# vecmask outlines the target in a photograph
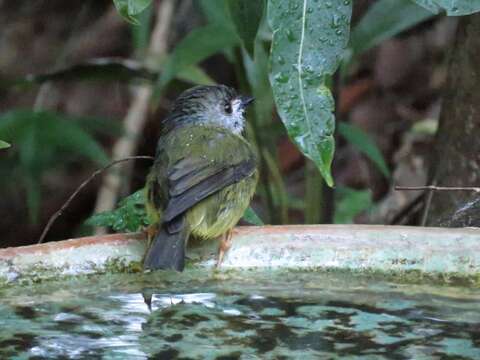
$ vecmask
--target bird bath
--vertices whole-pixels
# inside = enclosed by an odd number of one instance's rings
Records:
[[[368,226],[290,226],[284,227],[241,228],[235,236],[233,246],[220,271],[213,271],[215,244],[189,249],[190,262],[184,273],[165,272],[141,273],[138,263],[146,247],[139,234],[113,235],[100,238],[86,238],[22,248],[0,249],[0,278],[4,285],[0,287],[0,358],[33,358],[171,359],[332,358],[456,358],[479,359],[480,352],[480,230]]]

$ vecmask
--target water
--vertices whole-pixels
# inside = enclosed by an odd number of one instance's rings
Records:
[[[377,279],[348,275],[321,274],[312,272],[262,273],[247,272],[237,275],[209,273],[181,274],[164,273],[98,276],[59,282],[50,282],[33,286],[0,289],[0,359],[66,359],[336,359],[480,359],[480,289],[457,287],[395,284]]]

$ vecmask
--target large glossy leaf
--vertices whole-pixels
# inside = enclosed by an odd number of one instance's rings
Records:
[[[238,35],[241,39],[244,46],[252,58],[253,56],[255,40],[264,12],[265,0],[228,0],[228,4],[230,12],[230,16]]]
[[[347,141],[357,148],[357,149],[368,157],[377,167],[382,173],[386,177],[390,177],[390,173],[387,166],[384,158],[381,152],[373,140],[368,134],[358,127],[351,124],[340,122],[338,125],[338,130],[340,135],[344,137]]]
[[[367,50],[379,44],[383,41],[396,35],[405,30],[410,28],[419,23],[434,16],[433,13],[421,7],[410,0],[379,0],[371,5],[366,13],[355,27],[353,28],[350,40],[350,46],[353,51],[353,56],[358,55]]]
[[[152,0],[112,0],[117,10],[123,18],[129,22],[134,24],[138,24],[137,16],[147,8],[152,2]]]
[[[480,11],[480,0],[412,0],[425,8],[435,13],[438,13],[442,11],[446,11],[449,16],[455,16],[466,15],[474,13]]]
[[[10,147],[11,145],[8,143],[4,141],[0,140],[0,149],[5,149]]]
[[[327,79],[333,75],[337,68],[348,43],[350,22],[352,7],[351,0],[318,1],[310,0],[297,1],[277,0],[270,0],[268,4],[268,19],[273,32],[271,52],[271,68],[270,79],[277,108],[290,136],[304,154],[315,163],[328,185],[333,186],[333,181],[330,169],[334,151],[334,102],[330,89],[326,86]]]
[[[212,24],[203,27],[194,29],[181,41],[177,45],[168,59],[164,67],[161,75],[157,84],[156,94],[158,95],[171,80],[181,71],[191,66],[228,47],[238,44],[238,38],[234,32],[227,29],[223,25]]]

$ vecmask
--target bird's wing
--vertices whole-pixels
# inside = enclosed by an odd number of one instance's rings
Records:
[[[170,222],[178,216],[199,202],[222,189],[243,179],[250,176],[255,172],[256,166],[255,158],[253,156],[235,164],[217,164],[205,159],[197,158],[186,158],[179,161],[172,167],[168,173],[169,197],[167,205],[162,215],[162,222]]]

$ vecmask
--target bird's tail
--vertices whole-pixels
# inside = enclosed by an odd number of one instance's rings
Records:
[[[185,263],[185,252],[188,235],[188,230],[184,220],[181,225],[176,227],[173,231],[165,224],[161,226],[146,255],[144,262],[144,269],[149,269],[153,270],[162,269],[172,269],[178,271],[183,271]]]

